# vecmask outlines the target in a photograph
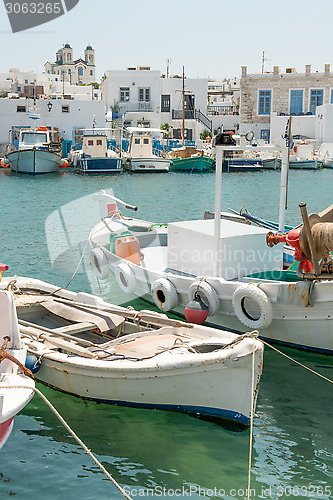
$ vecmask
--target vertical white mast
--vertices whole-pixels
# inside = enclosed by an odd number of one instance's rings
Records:
[[[279,219],[279,232],[284,234],[285,226],[285,214],[287,207],[288,178],[289,168],[290,143],[291,135],[291,117],[290,115],[288,122],[285,136],[286,140],[286,144],[283,148],[282,152],[281,173],[280,196]]]

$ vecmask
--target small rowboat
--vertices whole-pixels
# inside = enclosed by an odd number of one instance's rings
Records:
[[[32,375],[24,366],[26,359],[26,349],[22,342],[17,319],[13,295],[8,291],[0,290],[0,323],[1,327],[0,340],[2,346],[0,350],[0,450],[7,440],[12,430],[15,415],[24,408],[33,396],[34,392],[34,383]],[[0,278],[3,271],[9,269],[6,265],[0,264]]]
[[[247,427],[256,401],[262,368],[263,346],[256,338],[256,334],[236,335],[230,332],[186,323],[167,318],[164,314],[148,311],[139,312],[112,305],[95,296],[83,293],[74,293],[34,279],[16,278],[14,287],[16,307],[21,331],[29,353],[35,356],[34,370],[36,379],[51,387],[73,395],[101,402],[127,406],[160,409],[189,413],[205,418],[223,420]],[[0,285],[11,288],[12,284],[9,278]]]

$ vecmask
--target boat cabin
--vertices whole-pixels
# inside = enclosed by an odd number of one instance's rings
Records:
[[[91,134],[89,135],[84,135],[82,138],[82,152],[84,156],[93,157],[93,158],[102,157],[108,157],[107,148],[107,139],[106,135],[101,135]]]
[[[37,129],[21,129],[19,137],[19,149],[30,149],[34,147],[40,149],[47,149],[50,142],[51,142],[49,130],[45,127],[40,127]]]

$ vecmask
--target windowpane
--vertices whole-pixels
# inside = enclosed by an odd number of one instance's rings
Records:
[[[316,107],[322,105],[323,103],[323,89],[313,89],[311,90],[310,99],[310,112],[314,115],[316,111]]]
[[[143,101],[148,102],[150,101],[150,88],[139,88],[139,101]]]
[[[291,90],[290,101],[290,113],[300,114],[303,110],[303,90]]]
[[[124,87],[120,88],[120,101],[122,102],[126,102],[130,100],[130,89],[127,87]]]
[[[259,93],[259,99],[258,114],[262,114],[269,115],[271,111],[271,91],[269,90],[260,90]]]

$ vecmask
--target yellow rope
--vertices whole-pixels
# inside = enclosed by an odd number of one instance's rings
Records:
[[[314,374],[333,384],[333,380],[330,379],[319,373],[315,371],[291,357],[274,347],[268,343],[261,339],[260,339],[264,344],[280,354],[293,362],[304,368]]]
[[[23,386],[3,386],[0,384],[0,389],[27,389],[35,391],[47,405],[51,409],[54,414],[73,437],[77,442],[92,459],[100,469],[113,484],[123,495],[127,500],[132,500],[132,499],[110,474],[83,442],[75,433],[59,413],[51,403],[44,395],[44,394],[35,387]]]
[[[248,477],[247,500],[250,500],[251,491],[250,486],[251,488],[251,479],[252,457],[253,435],[253,429],[254,407],[254,371],[255,365],[254,367],[255,357],[255,344],[254,346],[255,339],[253,339],[253,344],[252,367],[252,375],[251,398],[251,402],[250,425],[250,433],[249,454],[249,458]]]

